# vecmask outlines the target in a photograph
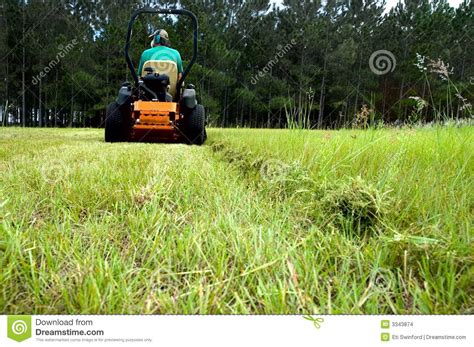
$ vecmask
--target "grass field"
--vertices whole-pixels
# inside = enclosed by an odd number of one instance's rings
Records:
[[[205,146],[150,144],[107,144],[103,142],[103,130],[0,128],[0,313],[334,313],[474,313],[473,199],[474,195],[474,127],[447,128],[320,131],[288,130],[211,129]]]

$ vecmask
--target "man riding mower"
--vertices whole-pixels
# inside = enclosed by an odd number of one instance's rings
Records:
[[[203,144],[206,139],[205,118],[204,107],[197,103],[195,87],[190,83],[184,88],[183,83],[197,57],[198,25],[196,17],[192,12],[182,9],[160,9],[144,8],[136,11],[132,14],[128,28],[125,46],[125,58],[134,82],[133,84],[128,82],[123,83],[116,100],[107,107],[105,127],[105,142],[137,141],[158,142],[182,142],[199,145]],[[136,71],[129,55],[129,51],[132,28],[137,16],[143,13],[185,15],[191,18],[194,30],[193,37],[193,56],[189,63],[184,70],[178,51],[170,48],[168,34],[162,29],[155,31],[152,35],[152,48],[144,51],[141,57],[138,72]]]

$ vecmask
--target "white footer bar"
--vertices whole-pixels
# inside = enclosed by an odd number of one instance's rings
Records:
[[[123,315],[107,316],[103,315],[51,316],[46,315],[24,316],[5,316],[0,316],[0,346],[26,346],[76,346],[80,345],[97,346],[118,346],[122,345],[145,346],[301,346],[335,345],[348,346],[399,346],[425,345],[430,346],[474,346],[474,316],[331,316],[323,315],[305,316],[239,316],[171,316]]]

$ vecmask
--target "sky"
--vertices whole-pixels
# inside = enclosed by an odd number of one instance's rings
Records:
[[[400,0],[386,0],[387,9],[385,10],[388,10],[395,6],[398,2]],[[458,7],[462,0],[448,0],[449,3],[454,7]],[[272,0],[271,2],[275,3],[279,5],[283,3],[283,0]]]

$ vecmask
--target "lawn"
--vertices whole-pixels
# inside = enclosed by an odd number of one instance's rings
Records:
[[[182,145],[133,143],[111,144],[103,142],[103,130],[0,128],[0,313],[198,313],[202,314],[269,313],[333,313],[373,314],[382,313],[474,313],[474,254],[473,250],[474,184],[474,128],[435,127],[416,129],[346,130],[334,131],[231,129],[210,129],[208,142],[202,147]]]

